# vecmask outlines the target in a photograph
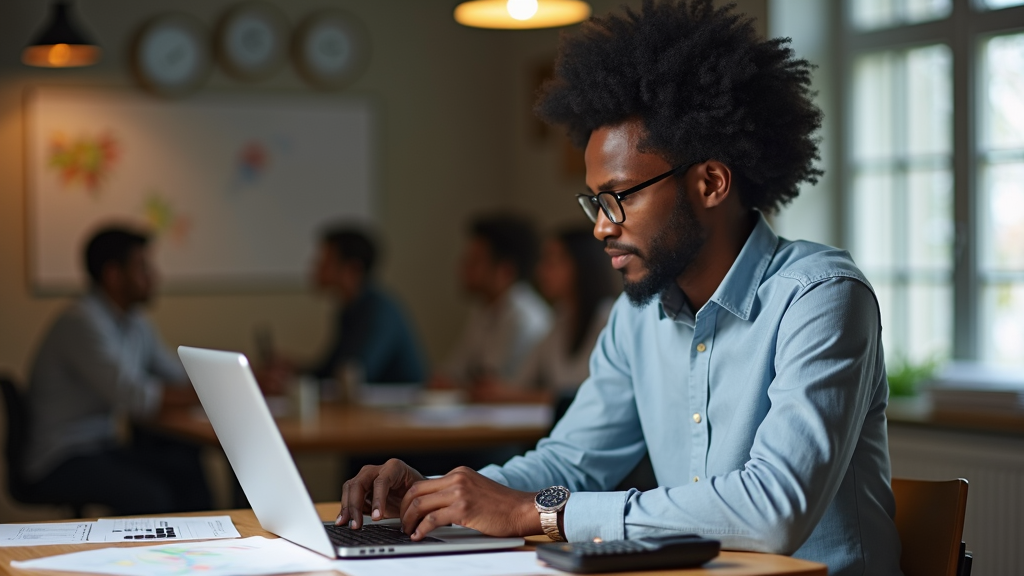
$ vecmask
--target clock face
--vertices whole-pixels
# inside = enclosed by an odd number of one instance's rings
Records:
[[[171,27],[165,27],[156,30],[146,38],[141,47],[141,58],[143,67],[150,72],[152,80],[160,84],[173,85],[189,81],[199,66],[199,60],[201,56],[192,36],[182,29]]]
[[[327,76],[337,75],[344,72],[353,57],[351,40],[344,30],[329,23],[320,23],[312,28],[303,47],[305,57],[310,66],[320,75]]]
[[[350,16],[340,11],[331,10],[315,14],[308,18],[298,29],[294,40],[293,53],[298,69],[309,82],[319,87],[328,88],[338,88],[348,84],[355,80],[363,70],[369,57],[369,45],[368,36],[362,26]]]
[[[172,96],[183,95],[199,87],[205,78],[209,68],[209,56],[205,46],[203,29],[200,24],[190,17],[178,14],[171,14],[158,17],[148,23],[140,32],[133,54],[136,74],[143,86],[159,95]]]
[[[264,78],[276,72],[283,64],[286,46],[287,26],[284,16],[274,7],[258,2],[248,2],[237,6],[228,12],[222,22],[218,32],[217,44],[219,61],[228,73],[241,80],[254,80]]]

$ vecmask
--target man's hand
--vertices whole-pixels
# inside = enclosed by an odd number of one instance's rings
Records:
[[[356,529],[361,528],[364,513],[369,513],[374,520],[398,517],[403,497],[414,484],[425,479],[421,474],[400,460],[392,459],[381,466],[364,466],[356,476],[344,483],[341,502],[342,508],[334,524],[339,525],[349,523],[350,528]]]
[[[453,523],[472,528],[491,536],[521,536],[542,534],[539,515],[534,504],[535,493],[513,490],[483,476],[469,468],[459,467],[440,478],[417,482],[406,491],[401,503],[400,515],[404,532],[411,535],[412,540],[420,540],[435,528]]]

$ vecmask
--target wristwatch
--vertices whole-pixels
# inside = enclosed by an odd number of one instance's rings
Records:
[[[543,531],[553,541],[566,541],[565,537],[560,533],[558,525],[558,513],[563,510],[570,495],[569,490],[563,486],[552,486],[542,490],[535,496],[535,505],[540,515],[540,520]]]

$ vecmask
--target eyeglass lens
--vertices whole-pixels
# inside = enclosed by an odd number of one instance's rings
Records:
[[[588,218],[593,222],[596,222],[599,208],[597,206],[592,200],[593,196],[580,194],[577,198],[579,204]]]
[[[586,195],[578,195],[578,202],[586,215],[592,222],[596,222],[599,209],[603,209],[606,215],[612,223],[622,223],[624,216],[621,206],[612,193],[601,193],[596,196],[597,202],[593,200],[594,196]]]
[[[624,221],[624,214],[621,205],[612,193],[602,193],[597,196],[598,200],[606,215],[612,223],[620,223]]]

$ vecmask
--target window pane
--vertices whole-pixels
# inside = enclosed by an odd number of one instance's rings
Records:
[[[951,124],[952,118],[951,65],[951,50],[945,45],[936,45],[923,48],[909,50],[906,57],[907,131],[907,151],[909,155],[934,154],[949,154],[952,149]]]
[[[985,60],[984,67],[986,77],[982,85],[986,93],[982,101],[983,111],[982,142],[985,149],[1000,149],[1024,147],[1024,33],[991,38],[985,44],[983,51]]]
[[[885,286],[879,298],[885,324],[883,335],[889,361],[919,364],[951,355],[953,306],[952,281],[954,229],[952,171],[952,57],[948,45],[935,45],[865,54],[854,60],[851,129],[852,137],[851,252],[876,287]],[[907,10],[922,10],[938,4],[905,0],[899,3],[882,3],[875,5],[903,10],[901,18],[909,17]]]
[[[894,152],[893,144],[894,96],[893,80],[894,54],[889,51],[858,58],[854,66],[854,100],[853,145],[854,158],[858,161],[891,158]]]
[[[1024,163],[1010,163],[989,166],[985,168],[982,180],[984,189],[984,207],[979,228],[982,235],[981,263],[984,268],[990,270],[1024,270]]]
[[[935,360],[949,359],[951,353],[953,300],[951,287],[947,284],[913,284],[908,288],[907,305],[909,310],[908,319],[908,335],[906,347],[906,353],[909,361],[915,365]]]
[[[951,12],[952,4],[952,0],[904,0],[904,13],[903,22],[909,24],[917,23],[936,20],[947,17]]]
[[[855,27],[861,30],[868,30],[889,27],[901,24],[911,24],[941,19],[947,17],[951,11],[951,0],[852,0],[852,18]]]
[[[889,271],[894,265],[893,235],[894,229],[894,197],[895,189],[893,176],[889,173],[861,174],[854,179],[854,241],[852,252],[858,265],[867,271],[878,270]]]
[[[908,209],[908,221],[907,240],[909,249],[907,265],[910,269],[950,271],[952,267],[952,244],[954,236],[954,227],[951,217],[953,206],[952,174],[947,170],[912,171],[907,177]]]
[[[1005,283],[985,287],[983,294],[983,303],[985,315],[985,324],[989,328],[986,332],[982,354],[984,360],[1004,364],[1024,366],[1024,283]]]
[[[1024,5],[1024,0],[981,0],[979,5],[989,9],[999,9],[1008,7]]]

